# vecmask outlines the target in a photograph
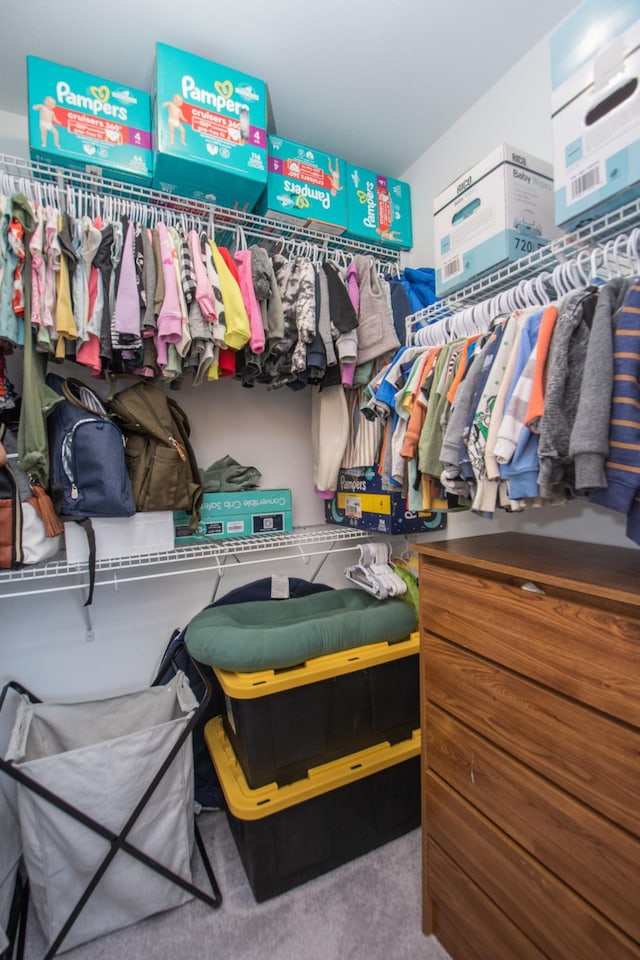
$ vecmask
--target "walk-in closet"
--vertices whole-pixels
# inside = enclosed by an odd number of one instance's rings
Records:
[[[640,0],[545,0],[525,11],[504,1],[325,3],[321,10],[287,0],[227,7],[188,0],[179,8],[145,1],[97,11],[76,0],[34,3],[5,11],[5,43],[0,65],[0,960],[227,957],[248,960],[640,960],[640,825],[635,807],[640,785],[640,418]],[[98,507],[84,510],[85,482]]]

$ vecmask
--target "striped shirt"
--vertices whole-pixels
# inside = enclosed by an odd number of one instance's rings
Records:
[[[609,454],[605,464],[607,488],[593,492],[589,497],[590,501],[628,515],[631,511],[638,512],[634,502],[640,495],[640,280],[636,279],[629,289],[616,323],[613,346],[613,387],[610,412],[609,437]],[[628,529],[627,534],[640,544],[640,529],[633,531]]]

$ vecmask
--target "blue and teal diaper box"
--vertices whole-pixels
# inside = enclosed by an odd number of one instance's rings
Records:
[[[551,96],[556,222],[567,230],[577,228],[583,223],[606,214],[616,207],[635,200],[640,194],[640,0],[585,0],[550,36],[552,92]]]
[[[151,186],[153,170],[150,99],[148,94],[122,84],[28,55],[27,64],[29,114],[29,143],[31,156],[34,161],[63,166],[144,186]]]
[[[346,169],[347,219],[347,236],[399,249],[409,250],[412,246],[411,194],[409,184],[347,163]]]
[[[204,495],[200,511],[200,521],[195,532],[189,530],[190,515],[182,511],[174,511],[175,546],[203,543],[213,540],[267,534],[290,532],[293,528],[291,493],[290,489],[254,490],[249,491],[208,493]]]
[[[268,167],[267,188],[257,209],[260,214],[287,222],[305,225],[324,232],[340,235],[345,231],[347,222],[347,210],[344,160],[304,145],[269,134],[268,139]]]
[[[341,468],[338,476],[337,489],[333,498],[324,502],[325,522],[358,529],[370,530],[387,535],[431,532],[446,528],[446,513],[438,511],[413,511],[408,508],[407,500],[398,486],[393,491],[384,486],[382,479],[373,468],[349,469]]]
[[[485,274],[528,255],[562,234],[555,224],[552,164],[508,144],[502,144],[459,177],[434,199],[436,294],[441,297],[461,288]]]
[[[251,210],[265,187],[267,175],[266,126],[266,86],[264,82],[233,69],[162,43],[157,43],[152,109],[155,158],[154,187],[159,190],[231,208]]]

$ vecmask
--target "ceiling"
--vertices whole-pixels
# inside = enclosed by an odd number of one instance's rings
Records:
[[[0,110],[27,114],[25,55],[33,54],[134,87],[150,90],[156,41],[162,41],[267,81],[272,113],[270,129],[284,137],[341,156],[350,161],[388,175],[399,176],[503,74],[578,4],[576,0],[536,0],[535,6],[519,7],[510,0],[355,0],[224,0],[114,0],[97,6],[86,0],[29,0],[26,9],[18,2],[2,3],[3,40],[0,61]]]

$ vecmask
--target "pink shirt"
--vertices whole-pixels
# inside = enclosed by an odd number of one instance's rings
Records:
[[[248,314],[251,335],[249,343],[250,349],[257,354],[262,353],[265,348],[265,335],[260,306],[256,297],[253,285],[250,250],[240,250],[234,254],[233,258],[238,271],[240,291]]]

